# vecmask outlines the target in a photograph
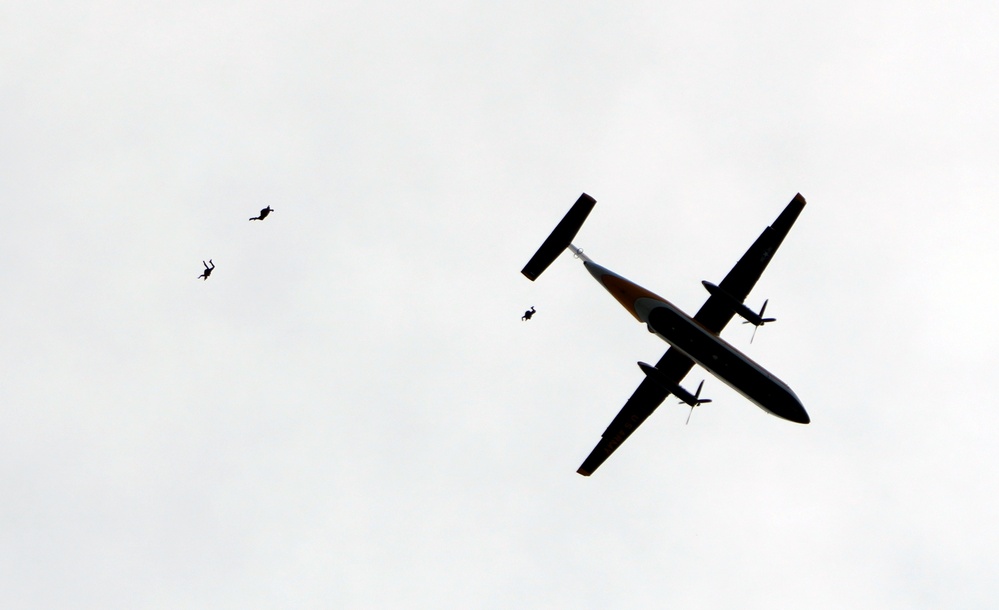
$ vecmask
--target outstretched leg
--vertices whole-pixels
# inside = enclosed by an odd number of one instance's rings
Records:
[[[215,267],[213,261],[210,259],[206,264],[203,260],[203,264],[206,270],[201,275],[197,277],[200,279],[207,280],[210,275]],[[211,264],[211,267],[208,265]]]

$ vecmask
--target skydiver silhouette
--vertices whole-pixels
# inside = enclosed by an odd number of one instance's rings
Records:
[[[198,276],[198,279],[202,279],[207,280],[211,274],[215,267],[211,259],[208,262],[212,265],[209,268],[209,264],[203,261],[203,265],[205,266],[205,270],[201,276]]]
[[[527,321],[531,319],[534,314],[535,313],[536,313],[534,306],[531,306],[531,309],[526,311],[522,317],[522,321]]]
[[[250,221],[257,220],[263,220],[267,217],[270,212],[275,211],[268,206],[260,211],[259,217],[252,217],[249,219]]]

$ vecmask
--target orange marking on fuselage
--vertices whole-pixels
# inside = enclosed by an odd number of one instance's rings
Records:
[[[604,286],[619,302],[627,310],[640,322],[644,322],[639,316],[635,308],[635,303],[641,298],[648,298],[661,301],[665,301],[665,299],[638,285],[626,279],[615,275],[605,274],[600,277],[600,281]]]

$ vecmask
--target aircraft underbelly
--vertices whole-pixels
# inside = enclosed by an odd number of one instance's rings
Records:
[[[776,416],[799,423],[809,423],[809,418],[801,403],[788,387],[726,342],[708,332],[689,317],[671,307],[659,306],[648,311],[648,322],[652,329],[667,342],[764,410]]]

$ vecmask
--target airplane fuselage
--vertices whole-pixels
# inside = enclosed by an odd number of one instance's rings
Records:
[[[574,247],[569,247],[581,258],[590,274],[622,304],[633,316],[666,342],[768,413],[798,423],[809,423],[809,417],[799,399],[786,384],[733,346],[705,328],[695,320],[665,299],[590,260]]]

